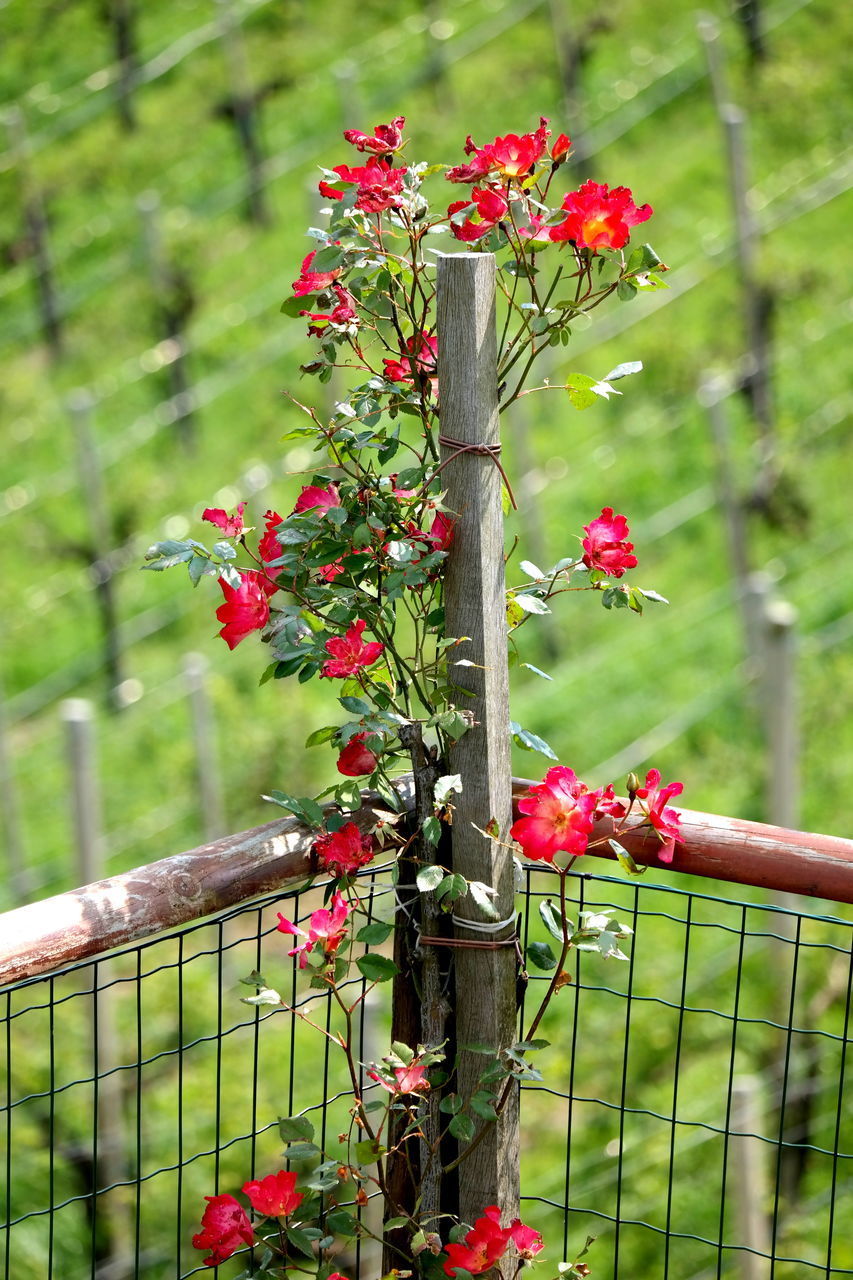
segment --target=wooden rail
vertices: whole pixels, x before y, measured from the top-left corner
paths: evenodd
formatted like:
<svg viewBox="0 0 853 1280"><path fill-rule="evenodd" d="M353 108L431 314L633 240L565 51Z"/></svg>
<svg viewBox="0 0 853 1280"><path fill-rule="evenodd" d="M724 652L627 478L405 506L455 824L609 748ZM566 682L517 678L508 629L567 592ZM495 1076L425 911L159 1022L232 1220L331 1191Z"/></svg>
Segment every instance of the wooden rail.
<svg viewBox="0 0 853 1280"><path fill-rule="evenodd" d="M12 911L0 917L0 985L42 974L177 927L306 878L312 873L311 834L294 819L284 818ZM627 834L621 841L638 863L663 870L815 897L841 903L853 903L853 841L682 809L682 839L671 867L664 867L657 858L657 842L649 836ZM351 817L363 828L374 824L378 818L393 825L399 818L368 803ZM513 779L515 798L531 785L527 780ZM599 824L596 836L607 835L609 821ZM411 789L408 780L401 780L401 790L408 798ZM614 857L606 847L595 851L596 856Z"/></svg>

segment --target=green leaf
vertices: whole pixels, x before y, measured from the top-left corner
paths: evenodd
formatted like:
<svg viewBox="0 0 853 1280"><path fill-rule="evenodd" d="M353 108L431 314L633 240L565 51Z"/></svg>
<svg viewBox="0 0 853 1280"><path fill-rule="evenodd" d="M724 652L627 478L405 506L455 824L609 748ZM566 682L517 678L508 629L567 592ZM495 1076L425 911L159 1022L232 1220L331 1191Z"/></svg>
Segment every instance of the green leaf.
<svg viewBox="0 0 853 1280"><path fill-rule="evenodd" d="M541 580L546 576L535 564L527 560L521 560L519 567L526 575L535 580Z"/></svg>
<svg viewBox="0 0 853 1280"><path fill-rule="evenodd" d="M287 1143L295 1141L312 1142L314 1135L314 1126L307 1116L295 1116L293 1117L279 1117L278 1122L279 1133L283 1141Z"/></svg>
<svg viewBox="0 0 853 1280"><path fill-rule="evenodd" d="M322 1154L319 1148L311 1142L295 1142L290 1145L287 1152L287 1158L293 1162L300 1162L314 1159L318 1157Z"/></svg>
<svg viewBox="0 0 853 1280"><path fill-rule="evenodd" d="M557 756L549 745L540 737L522 728L517 722L511 721L510 726L513 741L520 747L526 750L537 751L553 760L558 760Z"/></svg>
<svg viewBox="0 0 853 1280"><path fill-rule="evenodd" d="M432 864L420 868L416 877L416 883L420 892L425 893L435 890L443 880L446 874L444 868L438 865Z"/></svg>
<svg viewBox="0 0 853 1280"><path fill-rule="evenodd" d="M655 267L661 265L661 261L654 249L648 243L634 248L629 256L627 264L627 272L632 273L643 270L651 270Z"/></svg>
<svg viewBox="0 0 853 1280"><path fill-rule="evenodd" d="M352 544L354 548L359 549L367 547L372 543L373 537L372 531L366 522L362 522L356 526L352 536Z"/></svg>
<svg viewBox="0 0 853 1280"><path fill-rule="evenodd" d="M521 667L529 670L541 678L551 681L554 679L550 675L532 664L526 662L521 663Z"/></svg>
<svg viewBox="0 0 853 1280"><path fill-rule="evenodd" d="M452 903L464 896L467 891L467 882L463 876L457 873L447 874L435 891L437 900L447 899L447 903Z"/></svg>
<svg viewBox="0 0 853 1280"><path fill-rule="evenodd" d="M305 743L306 748L312 747L330 741L338 730L338 726L331 725L316 730L310 734Z"/></svg>
<svg viewBox="0 0 853 1280"><path fill-rule="evenodd" d="M372 953L357 958L356 964L363 976L370 982L386 982L398 974L399 970L394 961L387 957Z"/></svg>
<svg viewBox="0 0 853 1280"><path fill-rule="evenodd" d="M312 1245L312 1237L308 1235L305 1230L287 1224L286 1229L287 1238L296 1250L307 1257L313 1259L315 1255Z"/></svg>
<svg viewBox="0 0 853 1280"><path fill-rule="evenodd" d="M597 381L585 374L573 373L568 376L565 386L570 400L574 407L580 410L585 409L596 403L598 397L592 389Z"/></svg>
<svg viewBox="0 0 853 1280"><path fill-rule="evenodd" d="M564 939L563 928L559 912L550 898L539 902L538 908L540 917L551 935L562 944Z"/></svg>
<svg viewBox="0 0 853 1280"><path fill-rule="evenodd" d="M669 605L669 600L653 590L636 587L633 589L646 599L653 602Z"/></svg>
<svg viewBox="0 0 853 1280"><path fill-rule="evenodd" d="M403 1064L407 1066L411 1064L415 1055L413 1050L407 1045L398 1041L393 1041L391 1045L392 1052L398 1057Z"/></svg>
<svg viewBox="0 0 853 1280"><path fill-rule="evenodd" d="M382 1224L385 1232L398 1229L407 1225L409 1221L408 1217L401 1216L388 1219Z"/></svg>
<svg viewBox="0 0 853 1280"><path fill-rule="evenodd" d="M352 1237L358 1234L360 1230L360 1225L358 1221L353 1215L342 1209L335 1209L326 1214L325 1222L329 1231L336 1235L347 1237Z"/></svg>
<svg viewBox="0 0 853 1280"><path fill-rule="evenodd" d="M545 601L534 595L527 593L518 593L515 597L515 603L519 606L527 613L540 615L549 614L551 611Z"/></svg>
<svg viewBox="0 0 853 1280"><path fill-rule="evenodd" d="M491 919L497 919L499 914L493 900L496 891L490 886L480 881L469 881L468 886L468 894L481 912Z"/></svg>
<svg viewBox="0 0 853 1280"><path fill-rule="evenodd" d="M497 1114L495 1108L495 1100L494 1095L484 1090L478 1090L472 1096L470 1100L470 1106L472 1111L479 1117L488 1121L492 1121L497 1119Z"/></svg>
<svg viewBox="0 0 853 1280"><path fill-rule="evenodd" d="M372 708L370 704L362 698L351 696L343 696L338 699L341 706L350 713L362 716L371 714Z"/></svg>
<svg viewBox="0 0 853 1280"><path fill-rule="evenodd" d="M292 318L299 318L301 311L306 310L305 299L301 297L291 296L284 301L280 307L280 313L284 314Z"/></svg>
<svg viewBox="0 0 853 1280"><path fill-rule="evenodd" d="M435 846L439 843L441 836L441 824L436 817L432 816L425 819L422 825L422 830L424 837L428 844Z"/></svg>
<svg viewBox="0 0 853 1280"><path fill-rule="evenodd" d="M318 250L311 262L310 267L312 272L325 273L336 269L345 262L345 253L340 247L333 245L328 245Z"/></svg>
<svg viewBox="0 0 853 1280"><path fill-rule="evenodd" d="M362 927L356 935L356 940L366 945L376 946L384 943L393 931L393 925L385 922L375 921Z"/></svg>
<svg viewBox="0 0 853 1280"><path fill-rule="evenodd" d="M452 1093L442 1098L438 1108L443 1114L456 1115L463 1107L465 1103L456 1093Z"/></svg>
<svg viewBox="0 0 853 1280"><path fill-rule="evenodd" d="M628 851L617 841L611 838L608 842L619 863L626 872L632 876L637 876L645 874L648 869L648 866L639 866Z"/></svg>
<svg viewBox="0 0 853 1280"><path fill-rule="evenodd" d="M525 952L528 963L537 969L545 971L555 969L558 960L549 944L542 942L533 942L528 945Z"/></svg>
<svg viewBox="0 0 853 1280"><path fill-rule="evenodd" d="M355 1144L355 1150L356 1158L359 1164L366 1165L374 1162L381 1158L386 1152L386 1148L376 1139L368 1139Z"/></svg>
<svg viewBox="0 0 853 1280"><path fill-rule="evenodd" d="M280 994L276 990L266 987L262 987L255 995L246 997L241 997L241 1002L258 1007L267 1005L272 1006L277 1006L282 1003Z"/></svg>
<svg viewBox="0 0 853 1280"><path fill-rule="evenodd" d="M617 296L622 300L631 300L637 295L637 287L631 282L625 279L620 279L617 284Z"/></svg>
<svg viewBox="0 0 853 1280"><path fill-rule="evenodd" d="M476 1129L474 1121L467 1115L461 1113L454 1116L448 1127L451 1134L459 1140L463 1142L470 1142L474 1136Z"/></svg>

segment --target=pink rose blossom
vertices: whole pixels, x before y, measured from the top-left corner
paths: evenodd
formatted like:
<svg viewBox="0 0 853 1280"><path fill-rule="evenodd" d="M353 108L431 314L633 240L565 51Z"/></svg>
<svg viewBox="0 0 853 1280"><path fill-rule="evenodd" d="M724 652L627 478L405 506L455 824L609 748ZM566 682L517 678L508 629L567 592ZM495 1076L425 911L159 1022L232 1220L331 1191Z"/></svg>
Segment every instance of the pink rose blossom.
<svg viewBox="0 0 853 1280"><path fill-rule="evenodd" d="M368 1070L367 1075L393 1095L422 1092L429 1091L430 1085L426 1078L427 1067L415 1060L407 1066L394 1067L391 1072L392 1080L387 1079L374 1070Z"/></svg>
<svg viewBox="0 0 853 1280"><path fill-rule="evenodd" d="M683 793L683 783L675 782L660 787L661 775L659 770L654 768L648 771L644 786L637 789L635 794L648 821L657 833L662 845L658 856L660 861L667 864L672 862L675 849L675 842L680 838L680 815L677 810L667 807L668 799Z"/></svg>
<svg viewBox="0 0 853 1280"><path fill-rule="evenodd" d="M226 537L240 538L245 528L242 517L247 503L241 501L238 505L234 514L230 516L224 509L205 509L202 514L202 520L211 523L220 529Z"/></svg>
<svg viewBox="0 0 853 1280"><path fill-rule="evenodd" d="M316 943L320 943L327 962L333 960L338 949L346 936L347 919L351 913L351 909L339 891L333 895L331 909L322 908L315 911L310 915L307 933L278 913L279 923L277 927L282 933L303 937L305 941L288 952L290 956L299 956L299 968L305 968L308 963L308 958Z"/></svg>
<svg viewBox="0 0 853 1280"><path fill-rule="evenodd" d="M605 507L597 518L583 528L587 535L583 540L583 563L590 569L596 569L610 576L621 577L626 569L635 568L639 561L633 554L633 543L626 541L629 530L625 515L614 515L613 508Z"/></svg>
<svg viewBox="0 0 853 1280"><path fill-rule="evenodd" d="M513 824L509 833L521 846L525 857L552 863L557 852L563 851L575 856L585 853L592 830L599 793L589 791L569 767L556 766L548 770L542 783L533 786L528 794L519 800L518 807L523 816Z"/></svg>
<svg viewBox="0 0 853 1280"><path fill-rule="evenodd" d="M303 487L293 509L293 514L301 513L311 510L319 509L323 513L331 507L339 507L341 503L337 488L331 483L325 487L313 485Z"/></svg>

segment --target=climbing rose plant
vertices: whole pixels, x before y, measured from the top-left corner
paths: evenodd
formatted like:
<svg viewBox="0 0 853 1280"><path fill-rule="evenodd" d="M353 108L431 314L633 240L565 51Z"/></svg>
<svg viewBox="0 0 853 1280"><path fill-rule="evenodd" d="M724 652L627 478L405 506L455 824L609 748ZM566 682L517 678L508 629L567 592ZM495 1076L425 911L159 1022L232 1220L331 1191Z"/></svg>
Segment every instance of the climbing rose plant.
<svg viewBox="0 0 853 1280"><path fill-rule="evenodd" d="M592 790L567 767L556 763L520 800L511 836L515 853L557 876L559 891L540 911L551 941L530 943L524 961L552 976L521 1041L488 1058L474 1098L459 1098L445 1044L394 1044L380 1063L358 1063L351 1030L367 991L400 971L380 950L395 926L370 917L358 894L358 875L380 848L416 864L416 886L446 912L468 893L482 914L496 916L485 886L468 882L440 862L461 779L440 769L471 721L454 669L469 662L464 640L444 634L444 570L453 549L458 514L446 506L438 435L440 335L436 332L434 259L442 244L495 253L498 265L500 412L535 391L559 392L571 412L621 393L615 384L642 368L625 362L600 377L577 371L535 386L531 371L544 351L569 345L574 325L601 305L665 287L665 266L650 246L630 239L654 212L626 188L589 181L569 191L562 174L572 144L564 132L553 139L545 117L531 133L509 133L481 146L466 138L463 162L450 166L408 161L403 116L366 132L346 130L358 162L325 168L318 189L328 203L328 225L308 231L316 244L304 258L282 312L303 322L316 346L301 372L326 384L338 370L352 384L328 415L292 396L294 419L283 440L307 443L319 457L286 516L268 509L254 526L246 522L246 503L202 511L219 536L210 548L196 540L158 542L148 551L146 569L162 570L184 562L194 586L207 576L218 581L224 600L216 610L220 636L231 650L257 632L268 657L262 680L322 680L345 718L312 731L305 745L331 747L337 779L317 796L268 795L313 830L314 866L328 877L327 903L300 925L280 914L278 929L295 943L287 952L310 985L338 1005L344 1031L332 1033L313 1021L306 1001L291 1009L342 1050L353 1090L349 1126L332 1150L321 1150L307 1115L284 1118L278 1124L288 1162L298 1165L243 1184L247 1208L233 1194L210 1195L194 1243L213 1267L248 1249L246 1276L306 1271L322 1280L347 1280L334 1268L346 1241L373 1234L360 1210L378 1194L395 1274L439 1280L491 1272L513 1277L544 1249L540 1233L490 1204L472 1224L421 1215L420 1202L400 1203L388 1180L389 1165L427 1147L427 1162L442 1162L447 1139L457 1141L459 1165L502 1112L521 1079L542 1079L528 1057L548 1043L535 1037L546 1008L569 979L564 967L573 949L625 960L619 945L632 931L609 912L569 914L567 879L576 857L607 841L629 873L637 869L619 841L627 830L642 830L657 842L660 862L671 861L679 835L679 813L668 804L682 784L663 784L658 769L628 779L626 799L617 798L613 783ZM663 598L624 579L638 565L626 516L604 505L547 571L522 560L521 580L508 588L506 612L511 664L520 662L519 633L532 616L546 614L555 595L586 590L606 606L642 613L645 602ZM400 774L423 763L425 746L434 770L431 811L406 833ZM291 1007L257 972L247 978L249 1004ZM436 1090L445 1125L429 1146L422 1108ZM545 741L512 722L516 745L555 758ZM575 1280L589 1274L579 1257L552 1265L549 1274ZM388 808L365 823L360 785L365 784ZM354 964L367 984L355 997L349 975ZM515 500L504 472L507 505Z"/></svg>

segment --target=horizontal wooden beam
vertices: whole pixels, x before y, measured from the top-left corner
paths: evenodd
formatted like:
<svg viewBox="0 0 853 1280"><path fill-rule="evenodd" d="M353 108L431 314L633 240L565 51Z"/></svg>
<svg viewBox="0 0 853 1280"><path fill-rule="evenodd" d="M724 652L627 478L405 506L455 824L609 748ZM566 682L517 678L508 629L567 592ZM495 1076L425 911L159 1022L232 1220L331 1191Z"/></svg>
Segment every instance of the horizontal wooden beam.
<svg viewBox="0 0 853 1280"><path fill-rule="evenodd" d="M284 818L6 913L0 921L0 984L4 985L53 970L153 936L304 879L312 873L312 834L294 819ZM657 841L649 835L628 833L620 841L638 863L669 873L687 874L853 904L853 841L827 835L797 832L763 824L681 809L682 839L671 867L659 862ZM370 828L380 819L393 824L395 816L368 803L352 817L361 827ZM610 835L613 826L608 819L598 825L595 837ZM532 784L516 778L513 783L515 799ZM614 858L608 846L593 851L599 856ZM399 784L408 799L410 779Z"/></svg>

